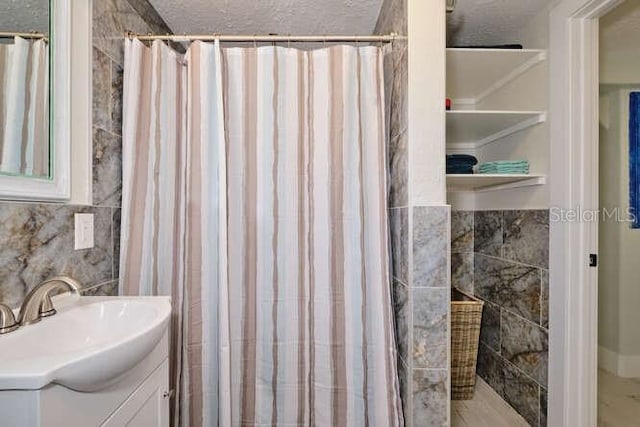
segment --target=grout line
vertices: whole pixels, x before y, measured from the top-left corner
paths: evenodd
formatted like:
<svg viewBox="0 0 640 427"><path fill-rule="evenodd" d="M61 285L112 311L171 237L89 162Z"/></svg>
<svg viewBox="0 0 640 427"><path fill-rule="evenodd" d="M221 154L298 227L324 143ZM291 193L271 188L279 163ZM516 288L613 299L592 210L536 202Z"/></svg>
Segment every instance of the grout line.
<svg viewBox="0 0 640 427"><path fill-rule="evenodd" d="M541 386L542 385L538 384L538 391L537 396L538 394L537 401L537 406L536 404L538 411L537 410L538 425L539 427L543 427L541 425L541 403L540 405L541 397Z"/></svg>
<svg viewBox="0 0 640 427"><path fill-rule="evenodd" d="M501 221L500 228L500 240L501 238L500 244L501 258L505 259L505 248L504 250L505 242L505 232L506 228L505 226L504 211L500 211L500 223Z"/></svg>
<svg viewBox="0 0 640 427"><path fill-rule="evenodd" d="M399 283L408 288L410 288L410 286L402 280L398 278L397 277L392 275L392 280L399 282Z"/></svg>
<svg viewBox="0 0 640 427"><path fill-rule="evenodd" d="M502 257L500 257L493 255L489 255L484 253L478 252L474 252L475 254L484 256L485 257L510 263L514 264L518 266L526 267L535 268L539 270L544 270L548 271L550 269L543 267L541 267L536 265L528 264L518 261L516 261Z"/></svg>
<svg viewBox="0 0 640 427"><path fill-rule="evenodd" d="M112 131L112 129L105 129L104 127L97 125L93 124L95 125L91 126L95 129L103 131L113 136L118 138L122 138L122 135L120 135Z"/></svg>
<svg viewBox="0 0 640 427"><path fill-rule="evenodd" d="M111 279L110 280L106 280L86 287L83 287L80 291L80 293L82 293L101 287L113 284L117 280Z"/></svg>
<svg viewBox="0 0 640 427"><path fill-rule="evenodd" d="M540 284L539 305L540 309L539 318L539 323L542 327L543 321L543 310L544 290L543 281L544 283L543 277L544 273L541 269L539 272L540 278Z"/></svg>
<svg viewBox="0 0 640 427"><path fill-rule="evenodd" d="M541 384L529 374L525 372L519 367L515 365L509 360L500 354L496 352L489 346L482 342L479 344L485 347L489 350L497 355L501 360L510 365L510 366L518 371L527 378L534 382L536 385L541 386Z"/></svg>
<svg viewBox="0 0 640 427"><path fill-rule="evenodd" d="M486 299L475 294L473 295L476 296L484 301L489 302L490 304L495 306L503 310L507 313L516 317L539 328L548 333L549 330L543 326L531 320L526 318L519 314L514 312L500 304L496 303L493 301Z"/></svg>
<svg viewBox="0 0 640 427"><path fill-rule="evenodd" d="M110 208L110 214L111 236L111 251L112 261L111 263L112 277L115 281L115 246L115 238L114 215L114 208Z"/></svg>
<svg viewBox="0 0 640 427"><path fill-rule="evenodd" d="M499 319L498 332L498 353L501 357L502 355L502 313L503 309L499 304L498 306Z"/></svg>
<svg viewBox="0 0 640 427"><path fill-rule="evenodd" d="M435 372L444 372L448 371L448 368L412 368L412 370L416 371Z"/></svg>

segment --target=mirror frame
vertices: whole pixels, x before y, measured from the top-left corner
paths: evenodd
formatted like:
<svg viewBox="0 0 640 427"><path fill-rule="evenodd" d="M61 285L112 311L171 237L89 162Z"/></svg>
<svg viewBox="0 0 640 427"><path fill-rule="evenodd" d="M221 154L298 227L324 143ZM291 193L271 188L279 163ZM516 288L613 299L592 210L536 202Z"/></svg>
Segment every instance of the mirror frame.
<svg viewBox="0 0 640 427"><path fill-rule="evenodd" d="M53 113L50 117L50 143L53 147L50 151L50 178L25 177L0 175L0 200L29 201L68 201L71 197L71 169L70 165L71 155L71 44L72 40L71 31L71 0L51 0L50 5L50 85L49 108Z"/></svg>

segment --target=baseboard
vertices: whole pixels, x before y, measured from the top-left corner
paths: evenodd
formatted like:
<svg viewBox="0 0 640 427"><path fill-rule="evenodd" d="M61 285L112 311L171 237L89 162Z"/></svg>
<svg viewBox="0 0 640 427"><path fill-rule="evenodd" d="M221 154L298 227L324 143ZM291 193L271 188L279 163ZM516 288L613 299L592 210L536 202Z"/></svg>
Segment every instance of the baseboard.
<svg viewBox="0 0 640 427"><path fill-rule="evenodd" d="M598 364L599 368L607 371L617 376L618 374L618 354L602 346L598 346Z"/></svg>
<svg viewBox="0 0 640 427"><path fill-rule="evenodd" d="M598 366L603 369L619 377L628 378L636 378L640 377L640 356L622 355L599 345L598 352Z"/></svg>

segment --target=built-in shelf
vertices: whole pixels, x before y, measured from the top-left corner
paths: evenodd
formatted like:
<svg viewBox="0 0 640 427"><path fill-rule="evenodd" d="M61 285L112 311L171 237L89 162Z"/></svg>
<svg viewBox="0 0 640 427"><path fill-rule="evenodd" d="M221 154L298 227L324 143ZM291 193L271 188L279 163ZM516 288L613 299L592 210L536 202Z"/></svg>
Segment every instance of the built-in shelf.
<svg viewBox="0 0 640 427"><path fill-rule="evenodd" d="M546 59L546 50L518 49L468 49L448 48L447 53L447 96L455 101L453 103L470 104L477 104L490 94L501 88L533 67Z"/></svg>
<svg viewBox="0 0 640 427"><path fill-rule="evenodd" d="M451 148L471 150L479 148L487 144L546 121L546 113L538 111L495 111L473 110L456 111L447 111L446 118L447 145Z"/></svg>
<svg viewBox="0 0 640 427"><path fill-rule="evenodd" d="M545 60L547 55L545 50L519 49L468 49L452 48L447 50L447 97L453 100L453 109L446 114L447 149L448 153L459 153L476 154L487 144L498 143L505 138L518 132L529 130L535 126L546 121L548 114L544 111L528 111L504 107L506 90L510 90L509 95L517 97L518 93L513 93L513 88L522 88L509 85L524 76ZM532 174L482 174L466 175L448 174L447 179L447 190L451 192L483 192L537 186L546 184L546 175ZM491 95L501 95L501 110L490 110ZM514 105L522 105L522 102L514 102ZM505 160L510 155L505 152ZM514 101L522 101L519 97Z"/></svg>
<svg viewBox="0 0 640 427"><path fill-rule="evenodd" d="M532 174L465 174L447 174L447 190L451 192L470 191L478 192L487 191L491 191L542 185L546 183L546 175Z"/></svg>

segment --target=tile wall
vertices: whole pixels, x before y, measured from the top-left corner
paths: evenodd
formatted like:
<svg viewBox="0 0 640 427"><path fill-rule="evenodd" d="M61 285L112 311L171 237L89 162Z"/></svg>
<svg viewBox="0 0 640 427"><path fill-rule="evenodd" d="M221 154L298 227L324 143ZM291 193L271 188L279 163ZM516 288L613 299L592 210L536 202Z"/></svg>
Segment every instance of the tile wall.
<svg viewBox="0 0 640 427"><path fill-rule="evenodd" d="M452 211L451 252L452 285L475 295L485 301L482 323L477 373L533 426L546 426L548 355L548 302L549 214L548 210L518 210L514 211Z"/></svg>
<svg viewBox="0 0 640 427"><path fill-rule="evenodd" d="M445 426L449 421L449 239L450 210L448 206L417 206L410 201L409 188L409 148L407 107L408 103L408 52L406 43L396 42L385 58L385 84L387 104L388 144L389 208L393 278L392 289L394 303L399 372L405 421L406 426ZM384 0L375 34L391 33L407 34L407 0Z"/></svg>

